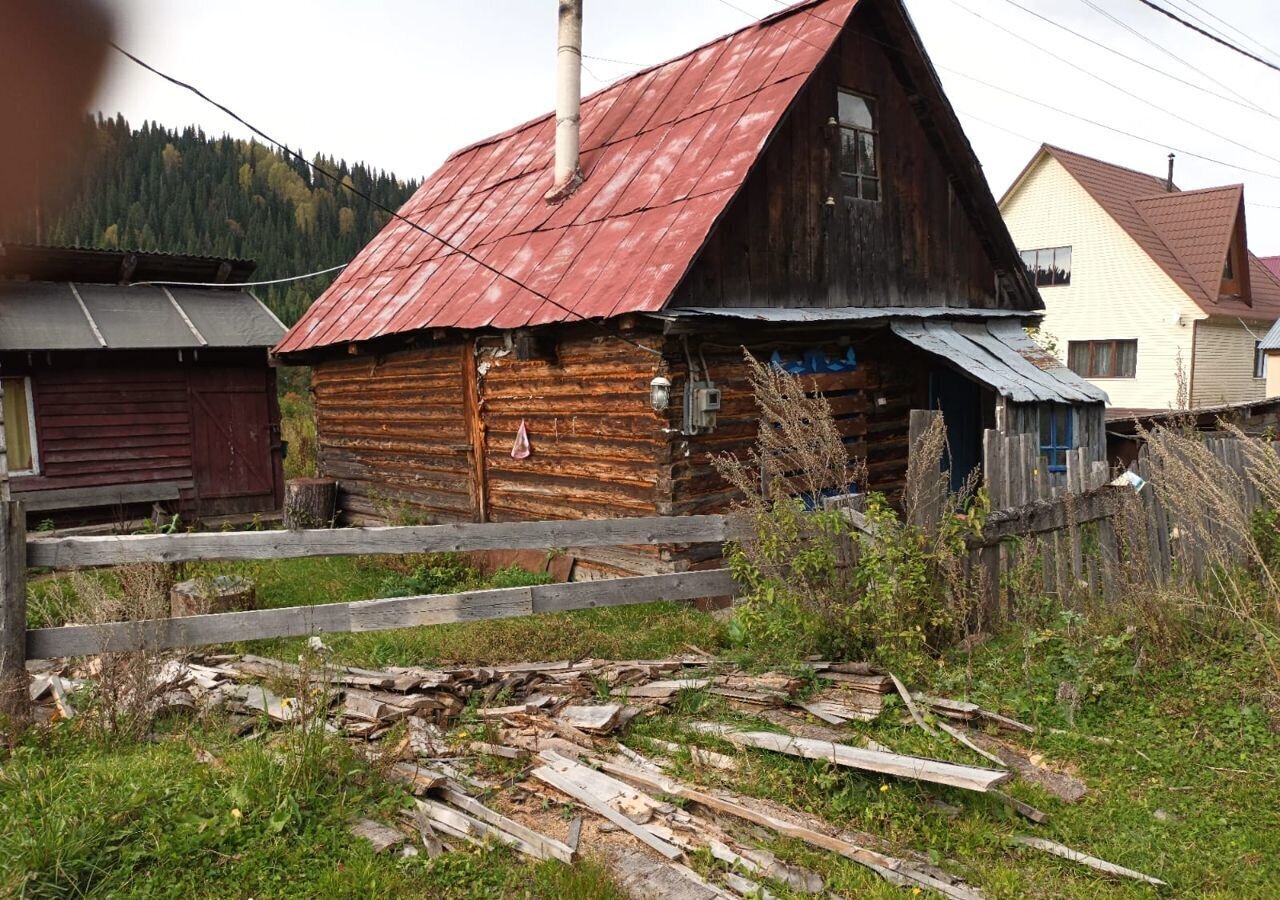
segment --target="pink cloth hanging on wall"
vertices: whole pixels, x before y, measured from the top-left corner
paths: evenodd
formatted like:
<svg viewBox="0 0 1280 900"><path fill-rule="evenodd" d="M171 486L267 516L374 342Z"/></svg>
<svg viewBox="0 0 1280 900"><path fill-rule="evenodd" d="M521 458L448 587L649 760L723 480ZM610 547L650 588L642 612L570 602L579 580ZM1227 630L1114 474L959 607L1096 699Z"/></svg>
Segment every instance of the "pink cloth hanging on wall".
<svg viewBox="0 0 1280 900"><path fill-rule="evenodd" d="M511 452L511 456L516 459L525 459L531 455L531 447L525 422L522 418Z"/></svg>

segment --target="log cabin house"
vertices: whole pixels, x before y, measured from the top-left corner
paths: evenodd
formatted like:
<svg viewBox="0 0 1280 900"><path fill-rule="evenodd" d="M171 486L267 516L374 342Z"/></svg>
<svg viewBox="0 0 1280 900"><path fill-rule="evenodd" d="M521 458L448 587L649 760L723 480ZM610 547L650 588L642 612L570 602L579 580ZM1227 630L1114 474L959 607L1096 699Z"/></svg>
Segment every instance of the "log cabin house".
<svg viewBox="0 0 1280 900"><path fill-rule="evenodd" d="M557 117L543 116L454 153L399 212L407 221L393 219L295 325L274 351L286 362L312 364L322 472L340 481L339 504L348 520L503 521L723 511L732 496L709 465L708 454L747 447L757 429L742 348L810 377L830 400L851 453L867 460L871 490L899 491L907 467L909 410L939 407L946 413L956 474L979 466L982 428L1036 433L1054 471L1070 446L1084 445L1103 458L1102 395L1033 344L1023 331L1042 311L978 163L900 0L816 0L801 3L679 57L628 77L582 100L579 177L549 202ZM688 556L600 558L596 562L626 571L689 565Z"/></svg>
<svg viewBox="0 0 1280 900"><path fill-rule="evenodd" d="M284 326L254 295L234 285L247 279L255 265L250 261L164 254L7 244L0 246L0 375L9 491L24 503L30 521L72 525L124 521L151 513L155 504L188 520L278 511L283 487L278 403L268 350L285 332ZM225 288L182 287L179 282L225 283Z"/></svg>

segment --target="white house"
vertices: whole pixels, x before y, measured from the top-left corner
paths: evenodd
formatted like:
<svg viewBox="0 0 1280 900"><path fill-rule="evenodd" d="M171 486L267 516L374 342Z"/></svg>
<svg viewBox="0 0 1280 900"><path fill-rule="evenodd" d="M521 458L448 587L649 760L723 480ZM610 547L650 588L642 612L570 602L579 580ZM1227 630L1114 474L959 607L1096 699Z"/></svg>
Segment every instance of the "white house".
<svg viewBox="0 0 1280 900"><path fill-rule="evenodd" d="M1108 392L1114 415L1179 406L1184 395L1195 408L1265 398L1266 356L1258 344L1280 316L1280 279L1248 251L1242 184L1181 192L1169 178L1159 178L1044 144L1000 200L1001 212L1029 270L1034 276L1047 309L1041 329L1053 348L1074 370Z"/></svg>

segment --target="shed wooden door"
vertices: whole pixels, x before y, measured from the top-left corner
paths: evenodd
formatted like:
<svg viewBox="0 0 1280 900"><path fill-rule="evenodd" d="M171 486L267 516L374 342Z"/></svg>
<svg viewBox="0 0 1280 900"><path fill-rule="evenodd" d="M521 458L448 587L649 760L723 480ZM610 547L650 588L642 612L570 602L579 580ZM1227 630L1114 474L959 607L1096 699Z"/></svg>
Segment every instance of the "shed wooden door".
<svg viewBox="0 0 1280 900"><path fill-rule="evenodd" d="M229 368L192 371L189 376L192 422L194 478L197 497L202 500L275 494L275 484L268 380L264 371Z"/></svg>

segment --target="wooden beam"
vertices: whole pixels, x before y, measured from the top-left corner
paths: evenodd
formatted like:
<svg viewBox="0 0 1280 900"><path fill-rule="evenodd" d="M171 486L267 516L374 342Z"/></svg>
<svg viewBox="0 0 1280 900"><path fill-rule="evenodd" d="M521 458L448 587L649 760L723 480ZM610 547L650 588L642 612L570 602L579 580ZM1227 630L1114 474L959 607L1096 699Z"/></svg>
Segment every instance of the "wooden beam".
<svg viewBox="0 0 1280 900"><path fill-rule="evenodd" d="M992 547L1007 538L1037 534L1065 529L1072 524L1082 524L1109 518L1114 515L1118 505L1127 493L1132 493L1132 487L1104 485L1086 493L1044 501L1039 500L1014 508L994 511L986 519L981 535L967 537L969 548Z"/></svg>
<svg viewBox="0 0 1280 900"><path fill-rule="evenodd" d="M763 749L804 758L825 760L842 766L889 775L983 792L1011 779L1012 773L898 754L857 748L841 744L767 732L728 731L719 734L723 739L740 747Z"/></svg>
<svg viewBox="0 0 1280 900"><path fill-rule="evenodd" d="M26 632L26 569L24 556L25 538L25 514L21 501L0 500L0 716L16 722L25 721L29 707L28 678L25 666L27 656L24 636Z"/></svg>
<svg viewBox="0 0 1280 900"><path fill-rule="evenodd" d="M33 659L149 649L158 650L246 640L336 632L369 631L518 616L546 612L734 594L736 585L728 569L456 593L193 616L37 629L26 632L26 656Z"/></svg>
<svg viewBox="0 0 1280 900"><path fill-rule="evenodd" d="M469 442L472 467L470 475L475 522L488 522L487 469L487 454L486 439L474 338L467 338L462 344L463 414Z"/></svg>
<svg viewBox="0 0 1280 900"><path fill-rule="evenodd" d="M192 486L192 482L149 482L81 488L69 488L33 491L14 490L14 498L23 500L27 511L40 511L123 505L179 499L181 490Z"/></svg>
<svg viewBox="0 0 1280 900"><path fill-rule="evenodd" d="M492 549L550 549L641 544L719 543L743 535L749 523L721 515L587 519L505 523L463 523L442 525L175 534L92 536L32 539L28 543L28 563L32 566L59 568L105 566L145 562L174 562L217 559L272 559L327 556L445 552Z"/></svg>

